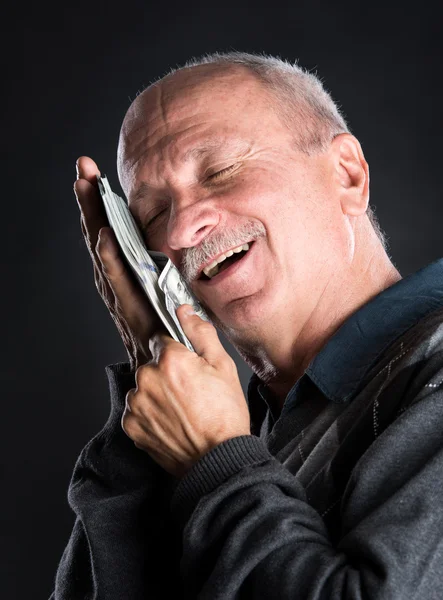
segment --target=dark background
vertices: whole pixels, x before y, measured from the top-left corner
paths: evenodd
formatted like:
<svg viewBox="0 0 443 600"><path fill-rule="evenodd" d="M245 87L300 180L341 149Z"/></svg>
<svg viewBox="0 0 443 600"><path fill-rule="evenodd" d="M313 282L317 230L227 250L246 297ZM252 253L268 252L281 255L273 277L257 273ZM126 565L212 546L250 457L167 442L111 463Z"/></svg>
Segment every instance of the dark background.
<svg viewBox="0 0 443 600"><path fill-rule="evenodd" d="M117 8L106 2L21 5L3 23L3 139L2 207L7 211L2 223L2 323L4 328L1 369L4 407L1 438L2 510L2 599L46 599L74 521L65 496L75 461L84 444L101 429L108 415L108 392L104 366L127 359L116 329L96 291L89 257L81 233L77 206L72 190L77 156L91 155L119 193L115 164L118 136L122 118L138 90L193 56L214 51L238 50L276 54L317 71L341 106L354 134L359 138L371 169L371 202L389 239L391 257L403 277L443 256L441 175L442 35L440 3L422 2L413 7L400 3L269 2L178 3L125 0ZM242 364L239 375L246 386L250 373Z"/></svg>

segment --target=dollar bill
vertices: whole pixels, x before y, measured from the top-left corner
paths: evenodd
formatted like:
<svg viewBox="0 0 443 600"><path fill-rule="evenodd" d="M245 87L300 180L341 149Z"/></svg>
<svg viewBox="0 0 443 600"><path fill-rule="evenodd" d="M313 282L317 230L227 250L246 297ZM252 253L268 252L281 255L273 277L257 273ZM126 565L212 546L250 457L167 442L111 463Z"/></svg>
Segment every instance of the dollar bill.
<svg viewBox="0 0 443 600"><path fill-rule="evenodd" d="M168 259L167 263L162 271L158 281L160 289L164 292L167 310L172 317L183 337L186 338L176 314L176 309L183 304L190 304L193 308L194 312L202 319L210 322L209 317L184 281L180 273L173 263Z"/></svg>
<svg viewBox="0 0 443 600"><path fill-rule="evenodd" d="M175 311L181 304L189 304L193 306L195 312L204 320L211 322L207 314L189 288L178 270L166 254L147 249L142 236L125 200L113 192L107 179L106 175L97 176L98 185L110 226L113 229L120 247L128 263L168 332L172 338L184 344L189 350L194 351L191 343L183 331Z"/></svg>

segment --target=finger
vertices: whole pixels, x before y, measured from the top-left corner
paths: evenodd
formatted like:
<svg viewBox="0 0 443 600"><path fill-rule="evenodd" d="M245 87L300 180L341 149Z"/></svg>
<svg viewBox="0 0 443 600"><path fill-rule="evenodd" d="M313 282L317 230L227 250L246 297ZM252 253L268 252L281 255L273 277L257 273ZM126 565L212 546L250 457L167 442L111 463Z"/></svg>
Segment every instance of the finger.
<svg viewBox="0 0 443 600"><path fill-rule="evenodd" d="M219 361L229 355L227 354L218 337L215 327L210 323L201 319L197 314L187 314L194 308L188 304L184 304L179 307L176 312L184 332L193 346L196 353L203 358L210 364L214 366Z"/></svg>
<svg viewBox="0 0 443 600"><path fill-rule="evenodd" d="M96 175L101 175L97 165L90 157L82 156L77 159L76 163L77 179L85 179L95 186L97 186L97 182Z"/></svg>
<svg viewBox="0 0 443 600"><path fill-rule="evenodd" d="M134 398L136 391L135 389L130 389L126 396L125 403L125 408L121 420L121 426L126 435L135 442L136 441L140 443L143 442L146 437L146 433L140 422L140 412L137 408Z"/></svg>
<svg viewBox="0 0 443 600"><path fill-rule="evenodd" d="M94 254L98 238L98 233L101 228L109 225L105 210L97 188L84 179L78 179L74 185L74 190L81 213L83 221L82 229L84 232L86 242L90 252Z"/></svg>
<svg viewBox="0 0 443 600"><path fill-rule="evenodd" d="M134 396L137 391L137 389L135 388L131 388L127 393L125 399L125 413L129 414L132 413L131 404L133 404L133 400Z"/></svg>
<svg viewBox="0 0 443 600"><path fill-rule="evenodd" d="M97 289L100 295L104 301L108 309L114 310L116 303L116 299L113 291L105 275L99 267L93 260L94 279Z"/></svg>
<svg viewBox="0 0 443 600"><path fill-rule="evenodd" d="M96 253L96 249L91 247L89 242L88 233L85 226L83 216L81 218L81 228L92 260L94 275L94 281L99 292L105 301L108 307L111 301L114 306L115 300L113 292L106 278L103 273L102 265Z"/></svg>
<svg viewBox="0 0 443 600"><path fill-rule="evenodd" d="M136 331L143 334L146 339L163 325L157 314L152 308L146 295L133 275L125 264L121 257L119 247L114 233L111 228L105 227L100 230L96 251L104 272L115 297L119 314L123 316L132 331Z"/></svg>
<svg viewBox="0 0 443 600"><path fill-rule="evenodd" d="M158 364L159 361L162 354L166 349L170 345L176 346L175 350L182 350L189 351L183 346L185 345L179 343L170 336L169 333L165 333L162 331L156 331L155 334L150 337L149 342L149 349L155 363Z"/></svg>
<svg viewBox="0 0 443 600"><path fill-rule="evenodd" d="M140 436L140 428L137 422L137 420L127 407L126 407L123 413L121 420L121 426L123 430L128 437L133 440L137 437L138 439Z"/></svg>

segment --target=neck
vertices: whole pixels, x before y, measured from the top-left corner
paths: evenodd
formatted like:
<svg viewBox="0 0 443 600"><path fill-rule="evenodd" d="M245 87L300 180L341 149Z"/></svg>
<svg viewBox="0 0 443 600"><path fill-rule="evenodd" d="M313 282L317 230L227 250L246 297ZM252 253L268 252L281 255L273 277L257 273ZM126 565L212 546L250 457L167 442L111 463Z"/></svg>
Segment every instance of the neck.
<svg viewBox="0 0 443 600"><path fill-rule="evenodd" d="M360 261L358 266L351 265L347 272L343 269L337 272L345 272L344 277L338 278L335 272L331 274L318 298L316 304L310 307L305 319L300 319L300 311L297 306L292 317L286 312L277 319L273 319L271 328L261 332L257 339L240 340L231 338L231 342L245 361L269 389L274 397L273 410L279 415L288 393L301 377L312 360L343 323L355 312L379 293L402 278L381 247L364 261Z"/></svg>

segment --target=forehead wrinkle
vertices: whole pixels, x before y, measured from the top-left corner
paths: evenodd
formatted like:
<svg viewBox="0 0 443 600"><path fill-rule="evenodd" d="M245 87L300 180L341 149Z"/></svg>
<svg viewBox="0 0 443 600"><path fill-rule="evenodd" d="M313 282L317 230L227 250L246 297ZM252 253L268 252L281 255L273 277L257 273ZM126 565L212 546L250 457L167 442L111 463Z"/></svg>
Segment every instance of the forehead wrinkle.
<svg viewBox="0 0 443 600"><path fill-rule="evenodd" d="M126 139L127 140L125 149L126 153L133 154L137 156L140 149L148 144L149 144L149 138L155 137L155 136L158 131L162 126L160 125L156 127L156 129L150 132L148 136L142 135L139 141L131 143L130 141L134 134L142 130L146 130L148 126L145 122L136 129L131 130L129 134L127 134ZM137 157L133 162L129 164L129 168L132 169L146 153L150 151L155 146L157 142L147 146L140 156Z"/></svg>
<svg viewBox="0 0 443 600"><path fill-rule="evenodd" d="M138 115L134 120L138 120L148 109L153 99L156 105L158 121L154 131L149 131L149 119L135 124L126 131L126 153L137 155L141 147L149 143L149 138L155 138L158 131L164 129L165 131L161 141L161 150L169 150L169 143L174 132L174 123L170 123L169 116L170 110L173 110L175 100L181 102L182 98L181 94L177 99L177 90L174 89L172 94L167 85L171 85L171 81L161 81L151 87L149 91L154 93L150 100L150 94L146 95L147 89L145 92L144 99L140 98L141 104L137 111ZM218 141L210 141L201 146L203 148L192 148L184 153L176 162L187 163L190 161L200 159L211 150L221 145ZM158 142L147 147L132 163L127 163L130 170L134 168ZM187 82L181 86L185 89L189 87L198 89L202 87L201 82ZM148 135L143 135L138 142L131 144L131 138L138 136L144 129ZM187 115L185 119L194 119L196 116L191 104L186 105L188 109L191 108L191 114ZM181 152L173 152L177 155ZM181 130L180 134L185 133Z"/></svg>
<svg viewBox="0 0 443 600"><path fill-rule="evenodd" d="M194 148L191 148L185 151L179 162L183 163L187 163L200 160L215 150L222 149L224 148L229 151L234 151L240 153L248 153L251 149L251 144L237 140L211 139ZM130 203L136 207L145 196L156 189L155 186L151 185L146 181L142 181L139 185L134 193L130 195ZM151 146L140 156L138 160L152 148Z"/></svg>
<svg viewBox="0 0 443 600"><path fill-rule="evenodd" d="M223 149L237 151L244 151L245 149L250 147L250 145L237 139L223 139L217 138L215 139L210 139L198 146L185 151L181 160L184 164L191 161L196 161L216 150Z"/></svg>
<svg viewBox="0 0 443 600"><path fill-rule="evenodd" d="M134 167L148 154L154 150L154 155L162 154L168 150L168 145L175 142L174 135L172 134L167 134L161 137L160 139L149 145L149 138L155 138L155 133L162 127L160 126L148 136L144 138L136 144L130 148L131 152L135 154L137 157L133 162L129 164L129 169L133 170ZM192 125L179 133L182 135L194 127ZM185 162L185 160L176 158L176 162ZM140 149L144 146L146 146L143 151L139 154ZM193 156L189 156L186 160L187 161Z"/></svg>
<svg viewBox="0 0 443 600"><path fill-rule="evenodd" d="M123 123L124 153L137 155L141 147L143 147L149 139L149 137L155 137L158 131L164 128L168 129L166 117L166 112L164 104L162 86L158 83L152 86L136 99L125 118L126 123ZM149 131L151 125L149 117L146 120L146 113L151 113L149 98L145 93L149 91L155 94L154 98L158 109L155 121L160 117L160 123L157 123L152 131ZM128 165L130 170L142 157L138 157L134 162ZM149 146L142 155L149 151ZM147 137L146 132L149 134Z"/></svg>
<svg viewBox="0 0 443 600"><path fill-rule="evenodd" d="M192 102L186 106L191 114L176 116L170 121L170 110L174 110L174 102L177 94L176 89L172 95L167 87L160 84L156 86L153 99L156 105L155 109L145 96L144 107L139 114L148 112L149 103L157 114L153 121L149 119L135 125L127 134L127 153L135 157L131 163L127 162L127 168L133 173L140 168L140 163L154 161L166 152L177 166L194 162L202 161L207 155L220 149L226 150L230 154L247 154L251 149L251 140L238 138L235 132L226 131L225 127L214 137L209 137L207 131L204 139L199 139L198 129L207 129L207 120L209 115L200 114L200 122L194 122L199 115L200 107L193 106ZM154 184L147 181L141 181L134 193L130 194L131 204L137 204L140 199L158 189ZM186 149L188 133L194 139L193 129L197 129L197 138L192 140L193 147ZM215 125L220 115L215 112L216 120L210 125ZM131 144L130 140L134 138L140 138ZM148 131L154 124L154 130ZM179 113L182 112L181 101ZM154 144L148 142L155 139ZM181 96L177 100L184 100ZM227 122L223 121L224 127ZM202 108L207 109L207 105Z"/></svg>
<svg viewBox="0 0 443 600"><path fill-rule="evenodd" d="M205 112L211 105L212 96L229 99L235 90L235 95L244 98L245 94L240 94L246 84L246 91L257 85L256 77L242 67L230 65L227 69L217 66L214 70L212 65L203 65L174 73L153 84L135 99L126 116L122 129L119 173L122 181L127 179L128 183L125 187L130 188L130 180L134 181L134 167L140 160L146 156L146 151L131 164L131 155L134 156L147 141L143 134L152 124L150 117L151 111L156 112L156 120L155 130L164 128L168 131L175 127L174 122L167 122L171 112L183 113L183 108L190 112L185 117L195 118L202 108ZM198 159L202 156L200 151L193 151L185 157L185 163L190 159ZM131 138L140 138L141 133L143 140L131 144ZM222 115L226 124L226 114ZM124 169L128 171L125 177ZM151 130L149 137L154 134ZM203 95L204 101L200 102Z"/></svg>

